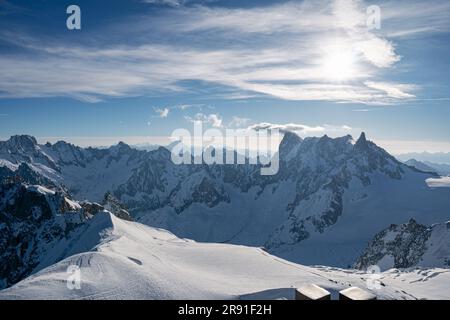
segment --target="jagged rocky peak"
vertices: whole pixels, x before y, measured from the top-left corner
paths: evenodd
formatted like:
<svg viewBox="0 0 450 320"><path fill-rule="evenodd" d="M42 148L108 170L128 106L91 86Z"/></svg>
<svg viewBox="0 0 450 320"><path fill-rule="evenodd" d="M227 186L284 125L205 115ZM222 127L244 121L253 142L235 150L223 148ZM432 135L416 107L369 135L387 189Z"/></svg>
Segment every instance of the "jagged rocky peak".
<svg viewBox="0 0 450 320"><path fill-rule="evenodd" d="M362 132L360 136L356 142L355 144L355 148L363 149L367 149L368 147L368 143L365 132Z"/></svg>
<svg viewBox="0 0 450 320"><path fill-rule="evenodd" d="M303 141L303 139L295 133L290 131L285 131L284 134L282 141L280 142L279 149L279 153L281 158L286 160L295 155L295 151L296 151Z"/></svg>
<svg viewBox="0 0 450 320"><path fill-rule="evenodd" d="M49 146L50 149L57 152L58 155L60 160L64 159L66 161L69 159L76 160L80 160L77 158L82 158L83 156L83 150L82 148L75 145L74 144L63 141L58 141L54 144Z"/></svg>
<svg viewBox="0 0 450 320"><path fill-rule="evenodd" d="M122 141L121 141L115 145L111 146L110 150L116 150L120 152L124 152L128 151L132 149L129 145Z"/></svg>
<svg viewBox="0 0 450 320"><path fill-rule="evenodd" d="M102 205L105 209L113 214L119 218L123 219L124 220L133 221L133 220L126 207L115 197L109 192L107 192L104 197L103 202L102 200Z"/></svg>
<svg viewBox="0 0 450 320"><path fill-rule="evenodd" d="M122 147L130 148L129 147L129 145L122 141L119 141L117 145L117 146Z"/></svg>
<svg viewBox="0 0 450 320"><path fill-rule="evenodd" d="M367 142L366 136L365 132L361 132L360 137L359 136L358 141L362 142L360 143Z"/></svg>
<svg viewBox="0 0 450 320"><path fill-rule="evenodd" d="M52 145L51 143L47 144L50 146L53 146L53 148L58 149L70 149L77 148L76 146L72 144L62 140L60 140L58 141Z"/></svg>
<svg viewBox="0 0 450 320"><path fill-rule="evenodd" d="M354 150L362 153L366 153L370 154L371 153L375 153L381 156L386 157L390 156L389 157L393 158L393 157L389 155L386 151L371 141L366 138L366 136L365 132L362 132L360 136L354 145Z"/></svg>
<svg viewBox="0 0 450 320"><path fill-rule="evenodd" d="M37 143L37 141L35 137L30 135L12 135L8 141L15 144L31 144L36 145Z"/></svg>
<svg viewBox="0 0 450 320"><path fill-rule="evenodd" d="M347 135L342 137L333 138L328 136L326 134L320 137L308 137L303 139L293 132L287 132L280 144L280 155L283 160L286 156L288 159L297 155L300 150L304 154L314 154L313 157L326 157L344 155L353 148L352 141L353 139L351 135Z"/></svg>
<svg viewBox="0 0 450 320"><path fill-rule="evenodd" d="M81 203L80 201L80 205L83 209L86 214L90 216L94 216L98 214L100 212L104 211L104 207L98 203L86 201L82 201Z"/></svg>
<svg viewBox="0 0 450 320"><path fill-rule="evenodd" d="M32 136L28 135L16 135L9 137L11 138L5 142L10 146L10 147L24 150L25 151L31 151L35 149L37 145L38 144L36 139Z"/></svg>
<svg viewBox="0 0 450 320"><path fill-rule="evenodd" d="M81 206L86 213L92 216L96 215L100 212L107 211L119 218L125 220L130 221L134 221L124 205L116 198L109 192L107 192L102 200L101 204L94 202L84 201L80 202Z"/></svg>
<svg viewBox="0 0 450 320"><path fill-rule="evenodd" d="M378 169L388 174L391 178L400 179L407 168L407 166L400 162L385 150L374 143L366 139L366 135L363 131L360 136L356 142L353 149L354 151L354 155L359 158L359 162L364 161L367 168L370 172Z"/></svg>
<svg viewBox="0 0 450 320"><path fill-rule="evenodd" d="M327 135L325 135L318 139L316 144L318 149L325 152L324 156L325 155L332 155L336 156L345 154L346 152L350 150L352 137L348 135L342 137L332 138Z"/></svg>
<svg viewBox="0 0 450 320"><path fill-rule="evenodd" d="M159 154L164 156L165 157L170 156L173 145L169 150L168 148L163 146L160 146L156 149L148 152L151 154ZM190 152L193 153L193 151ZM180 141L179 143L181 143Z"/></svg>
<svg viewBox="0 0 450 320"><path fill-rule="evenodd" d="M335 137L335 141L336 141L347 144L352 143L353 139L353 137L349 134L344 136L336 138Z"/></svg>
<svg viewBox="0 0 450 320"><path fill-rule="evenodd" d="M280 146L293 146L301 143L303 140L299 135L294 132L290 131L285 131L283 137L282 142L281 140Z"/></svg>

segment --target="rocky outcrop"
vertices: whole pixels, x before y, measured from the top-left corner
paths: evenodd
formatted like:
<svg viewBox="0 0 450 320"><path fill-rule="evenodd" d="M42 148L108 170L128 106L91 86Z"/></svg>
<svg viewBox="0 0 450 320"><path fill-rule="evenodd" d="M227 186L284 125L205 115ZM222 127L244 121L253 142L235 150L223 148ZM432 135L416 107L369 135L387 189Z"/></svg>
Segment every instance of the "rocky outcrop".
<svg viewBox="0 0 450 320"><path fill-rule="evenodd" d="M436 224L430 227L418 223L412 218L408 223L397 225L392 225L375 236L356 263L355 267L359 269L365 269L373 265L379 265L381 269L421 267L450 267L450 222L440 224Z"/></svg>
<svg viewBox="0 0 450 320"><path fill-rule="evenodd" d="M131 220L129 213L111 196L106 197L103 205L85 201L81 203L71 200L66 192L62 189L51 189L38 185L27 184L22 181L6 181L0 184L0 262L0 289L12 285L30 274L58 261L68 255L78 253L71 243L78 233L88 226L91 218L101 212L110 211L117 216L125 220Z"/></svg>

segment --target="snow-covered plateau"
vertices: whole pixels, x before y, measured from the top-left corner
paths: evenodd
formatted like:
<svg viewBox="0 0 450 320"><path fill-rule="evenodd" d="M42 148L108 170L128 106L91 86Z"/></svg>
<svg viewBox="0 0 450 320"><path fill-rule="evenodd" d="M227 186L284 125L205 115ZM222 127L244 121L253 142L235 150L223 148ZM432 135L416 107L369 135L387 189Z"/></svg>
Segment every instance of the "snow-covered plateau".
<svg viewBox="0 0 450 320"><path fill-rule="evenodd" d="M260 248L226 244L202 243L179 238L167 231L119 219L107 212L96 214L90 223L91 225L79 239L101 236L91 250L71 256L34 274L13 286L0 292L0 299L292 299L294 295L294 288L313 283L330 291L335 299L338 291L354 285L372 292L380 299L450 299L450 270L439 268L402 270L392 269L380 274L376 281L380 281L380 289L367 289L367 280L372 276L362 271L325 267L309 267L287 261L269 254ZM73 265L80 267L80 288L68 289L67 282L70 275L66 271Z"/></svg>

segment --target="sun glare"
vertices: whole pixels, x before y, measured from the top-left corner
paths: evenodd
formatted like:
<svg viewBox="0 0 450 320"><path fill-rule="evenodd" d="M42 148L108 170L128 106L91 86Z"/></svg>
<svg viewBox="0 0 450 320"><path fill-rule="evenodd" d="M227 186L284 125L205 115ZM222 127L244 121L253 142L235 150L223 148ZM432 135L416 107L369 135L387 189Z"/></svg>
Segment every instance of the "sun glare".
<svg viewBox="0 0 450 320"><path fill-rule="evenodd" d="M349 80L356 76L356 69L355 58L353 53L349 51L341 51L335 50L327 54L326 54L321 64L321 71L322 77L328 80L341 82Z"/></svg>

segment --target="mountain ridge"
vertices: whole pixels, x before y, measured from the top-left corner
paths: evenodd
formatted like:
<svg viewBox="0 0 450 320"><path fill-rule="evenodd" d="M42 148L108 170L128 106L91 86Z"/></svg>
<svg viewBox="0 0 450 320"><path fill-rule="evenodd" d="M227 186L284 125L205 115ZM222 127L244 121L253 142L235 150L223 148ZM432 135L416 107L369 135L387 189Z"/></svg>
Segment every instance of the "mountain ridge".
<svg viewBox="0 0 450 320"><path fill-rule="evenodd" d="M63 185L79 200L101 201L108 191L128 207L134 218L145 224L167 229L180 236L208 242L225 242L266 247L271 252L294 261L345 266L353 263L373 235L392 223L401 223L411 218L417 219L422 223L429 224L448 219L449 189L433 190L424 181L434 175L407 166L369 140L363 132L356 142L349 135L337 138L325 136L301 138L291 132L285 134L279 146L280 165L279 172L273 176L260 176L260 165L216 165L176 165L171 162L170 151L162 147L152 151L139 151L121 143L106 149L82 148L63 142L35 146L35 140L24 137L12 139L20 142L11 145L26 145L31 154L24 153L22 147L15 153L5 153L5 143L0 142L0 159L11 167L17 168L20 162L25 162L33 169L58 185ZM329 243L324 251L311 249L322 243ZM362 230L359 236L349 228L351 223ZM337 255L332 259L328 251L333 249ZM45 166L46 161L52 161L53 165ZM380 214L382 219L374 220ZM341 258L336 256L342 251ZM340 229L342 234L335 233Z"/></svg>

